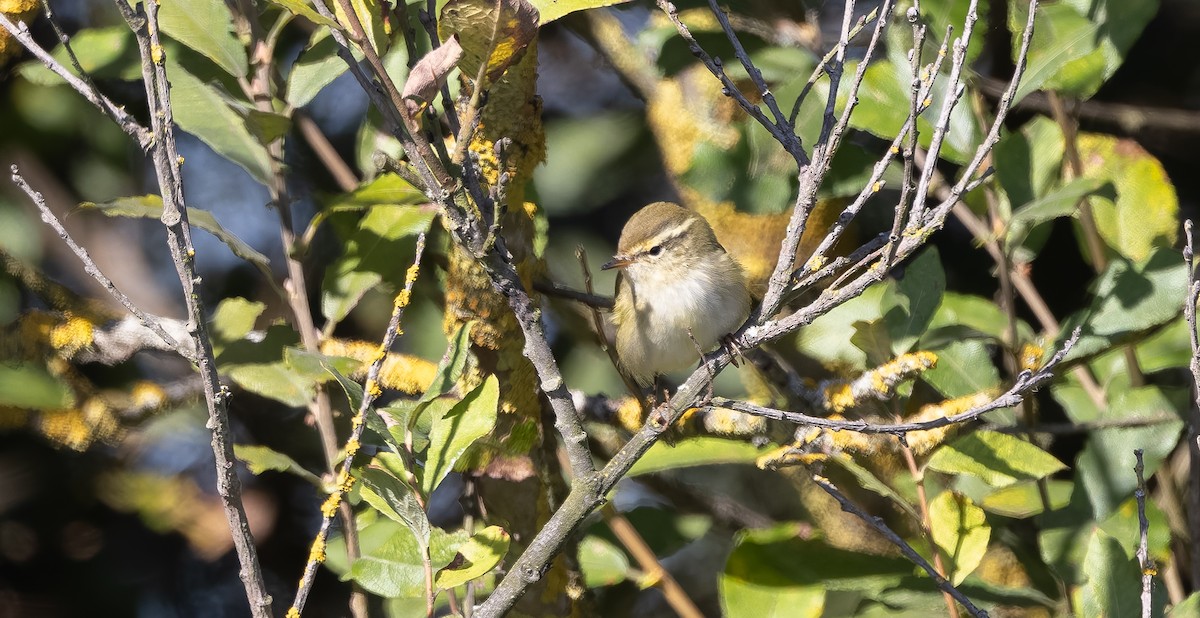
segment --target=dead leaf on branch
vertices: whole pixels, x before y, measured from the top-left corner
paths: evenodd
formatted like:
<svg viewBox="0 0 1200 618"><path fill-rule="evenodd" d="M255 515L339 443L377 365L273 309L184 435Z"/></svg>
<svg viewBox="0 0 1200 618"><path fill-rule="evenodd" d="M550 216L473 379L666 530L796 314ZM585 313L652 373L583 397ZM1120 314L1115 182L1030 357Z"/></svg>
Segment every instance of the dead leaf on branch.
<svg viewBox="0 0 1200 618"><path fill-rule="evenodd" d="M464 55L457 35L453 35L439 47L422 57L413 68L404 86L402 96L405 102L406 113L410 119L414 118L432 101L450 73Z"/></svg>
<svg viewBox="0 0 1200 618"><path fill-rule="evenodd" d="M538 10L526 0L451 0L442 9L439 24L439 34L445 40L457 34L464 52L459 65L464 73L472 77L478 75L480 67L486 63L485 81L489 83L498 79L508 67L519 61L536 36L540 17Z"/></svg>

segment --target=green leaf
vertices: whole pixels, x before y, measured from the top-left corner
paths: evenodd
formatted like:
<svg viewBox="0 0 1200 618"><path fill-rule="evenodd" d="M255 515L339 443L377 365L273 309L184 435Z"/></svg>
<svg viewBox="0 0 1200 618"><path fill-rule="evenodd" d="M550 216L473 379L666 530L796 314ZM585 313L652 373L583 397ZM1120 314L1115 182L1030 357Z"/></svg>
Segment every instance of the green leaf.
<svg viewBox="0 0 1200 618"><path fill-rule="evenodd" d="M976 431L942 446L936 450L926 465L930 469L951 474L967 474L978 477L991 485L999 487L1010 485L1022 480L1036 480L1067 468L1060 461L1035 445L1014 436L990 431Z"/></svg>
<svg viewBox="0 0 1200 618"><path fill-rule="evenodd" d="M126 25L103 28L87 28L79 30L71 36L71 47L84 70L94 79L118 79L128 81L140 79L141 75L138 53L132 33ZM45 86L64 84L63 80L37 60L20 64L16 72L28 81ZM62 66L73 67L65 47L60 44L54 48L51 56Z"/></svg>
<svg viewBox="0 0 1200 618"><path fill-rule="evenodd" d="M798 537L798 528L793 524L782 524L773 528L741 531L735 537L735 545L719 578L719 591L724 616L820 616L825 606L827 595L838 591L879 592L900 582L902 578L912 572L912 564L898 557L886 557L831 547L821 540L805 540Z"/></svg>
<svg viewBox="0 0 1200 618"><path fill-rule="evenodd" d="M879 319L882 315L880 308L882 299L887 289L887 285L875 285L868 288L859 296L841 304L815 320L808 326L800 330L796 338L798 350L827 366L833 365L853 367L861 369L866 367L866 355L849 341L846 335L857 321L871 322Z"/></svg>
<svg viewBox="0 0 1200 618"><path fill-rule="evenodd" d="M530 4L538 10L540 17L539 25L544 25L573 12L622 4L630 0L530 0Z"/></svg>
<svg viewBox="0 0 1200 618"><path fill-rule="evenodd" d="M406 260L397 259L399 255L411 254L411 237L428 229L433 219L434 212L419 207L406 205L381 205L370 208L359 224L357 230L347 242L345 252L325 273L322 296L322 313L335 322L343 320L367 292L385 282L391 285L400 285L408 264Z"/></svg>
<svg viewBox="0 0 1200 618"><path fill-rule="evenodd" d="M302 17L319 26L324 26L341 30L341 26L334 21L321 15L304 0L268 0L270 3L280 7L296 16Z"/></svg>
<svg viewBox="0 0 1200 618"><path fill-rule="evenodd" d="M247 466L253 474L260 475L267 471L276 471L292 473L321 489L324 486L320 478L306 469L289 456L264 446L235 444L234 446L235 456Z"/></svg>
<svg viewBox="0 0 1200 618"><path fill-rule="evenodd" d="M980 505L986 511L1013 518L1027 518L1044 513L1044 507L1037 481L1023 481L998 489L988 494L981 500ZM1071 481L1050 480L1046 482L1051 511L1063 508L1069 502L1074 485Z"/></svg>
<svg viewBox="0 0 1200 618"><path fill-rule="evenodd" d="M260 302L252 302L240 297L230 297L222 300L213 314L212 321L212 335L217 342L229 342L241 340L247 336L253 328L256 321L265 309L266 305Z"/></svg>
<svg viewBox="0 0 1200 618"><path fill-rule="evenodd" d="M737 464L752 463L767 450L742 441L705 436L683 439L672 446L657 441L632 467L626 475L631 477L682 468L716 464Z"/></svg>
<svg viewBox="0 0 1200 618"><path fill-rule="evenodd" d="M1195 592L1190 595L1182 602L1174 606L1171 611L1167 614L1170 618L1196 618L1200 617L1200 592Z"/></svg>
<svg viewBox="0 0 1200 618"><path fill-rule="evenodd" d="M959 341L970 338L961 332L956 332L948 327L960 326L972 330L976 336L984 335L996 341L1003 341L1007 339L1009 317L992 301L979 296L956 293L947 291L942 297L942 301L930 322L929 327L920 340L918 348L935 350L955 341ZM1017 326L1018 340L1029 341L1034 338L1034 332L1025 322L1019 320Z"/></svg>
<svg viewBox="0 0 1200 618"><path fill-rule="evenodd" d="M232 17L223 0L165 0L160 2L158 15L162 31L188 47L207 57L232 76L241 77L246 75L248 63L245 50L232 32Z"/></svg>
<svg viewBox="0 0 1200 618"><path fill-rule="evenodd" d="M1131 496L1127 499L1106 519L1100 522L1098 527L1121 545L1127 558L1135 559L1140 541L1140 532L1136 498ZM1150 557L1156 560L1169 559L1171 534L1170 528L1165 515L1153 499L1148 496L1145 503L1145 511L1148 522L1147 547Z"/></svg>
<svg viewBox="0 0 1200 618"><path fill-rule="evenodd" d="M315 383L323 383L348 373L352 373L361 367L362 363L358 360L345 357L328 356L320 353L313 353L298 347L288 347L283 349L283 360L286 366L297 374ZM361 402L361 387L357 392L357 399L352 399L352 403L356 404Z"/></svg>
<svg viewBox="0 0 1200 618"><path fill-rule="evenodd" d="M422 476L422 489L426 495L431 495L465 452L475 441L489 433L495 425L499 395L499 382L495 375L491 375L443 415L433 418L425 470Z"/></svg>
<svg viewBox="0 0 1200 618"><path fill-rule="evenodd" d="M590 535L583 538L578 547L578 554L579 566L583 574L585 585L589 588L596 588L610 586L624 581L629 577L630 567L628 558L623 551L608 541L598 536Z"/></svg>
<svg viewBox="0 0 1200 618"><path fill-rule="evenodd" d="M933 541L950 560L951 581L958 586L978 566L986 552L992 528L986 523L984 511L974 504L968 497L946 490L933 499L929 505L930 531Z"/></svg>
<svg viewBox="0 0 1200 618"><path fill-rule="evenodd" d="M373 466L362 469L360 473L363 486L360 493L366 502L389 518L405 525L411 532L418 546L423 550L429 546L431 535L429 521L416 496L414 489L382 468Z"/></svg>
<svg viewBox="0 0 1200 618"><path fill-rule="evenodd" d="M319 29L313 36L313 40L294 63L288 76L286 98L289 104L297 108L307 105L322 89L348 70L348 65L337 53L338 47L327 29ZM361 53L356 52L355 57L356 61L362 61ZM357 46L352 46L352 50L356 50Z"/></svg>
<svg viewBox="0 0 1200 618"><path fill-rule="evenodd" d="M1092 211L1100 236L1113 251L1135 262L1145 261L1156 249L1170 248L1174 245L1179 226L1179 204L1175 189L1161 163L1133 140L1082 132L1077 139L1079 154L1084 163L1084 177L1111 182L1116 186L1116 198L1096 196L1091 199Z"/></svg>
<svg viewBox="0 0 1200 618"><path fill-rule="evenodd" d="M363 557L353 563L341 578L356 581L369 591L387 598L424 597L426 583L422 558L423 552L410 532L404 529L396 529L397 525L389 520L384 520L367 527L362 536L377 537L374 528L379 527L381 532L391 530L391 535L379 540L373 537L371 544L363 543ZM469 535L464 531L447 533L439 528L432 528L429 546L430 565L434 572L449 564ZM331 552L344 546L340 542L337 547L331 542Z"/></svg>
<svg viewBox="0 0 1200 618"><path fill-rule="evenodd" d="M412 534L407 531L400 531L373 552L354 561L344 579L349 579L356 582L366 590L385 598L423 596L426 583L422 548L418 546Z"/></svg>
<svg viewBox="0 0 1200 618"><path fill-rule="evenodd" d="M482 576L493 569L507 554L511 539L510 534L498 526L490 526L474 534L471 539L458 548L458 553L449 565L436 574L435 583L439 589L450 589Z"/></svg>
<svg viewBox="0 0 1200 618"><path fill-rule="evenodd" d="M1172 249L1158 249L1144 264L1135 264L1117 256L1092 286L1092 301L1087 309L1073 314L1064 320L1062 333L1056 345L1060 345L1076 326L1082 325L1082 333L1079 341L1067 356L1069 360L1094 355L1115 345L1129 341L1143 332L1170 321L1182 312L1182 300L1186 291L1186 271L1181 255Z"/></svg>
<svg viewBox="0 0 1200 618"><path fill-rule="evenodd" d="M891 140L907 120L910 109L907 103L897 105L898 101L909 101L912 76L909 63L901 56L890 55L888 59L872 62L865 72L863 83L859 91L859 104L850 120L851 125L886 140ZM941 158L957 163L965 163L973 153L981 132L972 117L969 107L960 103L950 114L950 127L940 153ZM919 142L922 148L929 148L934 129L928 119L940 113L948 82L948 75L943 72L938 75L930 95L933 104L928 112L918 119ZM848 89L842 88L838 96L838 114L844 107ZM858 70L848 62L845 71L850 72ZM911 38L904 46L904 50L911 49ZM948 69L949 63L943 63L943 68Z"/></svg>
<svg viewBox="0 0 1200 618"><path fill-rule="evenodd" d="M75 397L68 385L51 375L41 366L25 363L0 362L0 406L10 406L18 408L53 410L69 408L75 405Z"/></svg>
<svg viewBox="0 0 1200 618"><path fill-rule="evenodd" d="M188 206L187 211L189 225L199 228L211 234L227 246L237 256L251 263L264 268L269 266L269 259L220 225L211 212ZM95 208L107 216L120 216L140 218L161 218L163 209L161 195L150 195L124 197L101 203L85 202L80 204L80 209Z"/></svg>
<svg viewBox="0 0 1200 618"><path fill-rule="evenodd" d="M1000 382L999 374L984 343L977 340L955 341L940 349L933 351L938 355L937 365L921 374L921 378L935 388L946 398L956 398L995 388Z"/></svg>
<svg viewBox="0 0 1200 618"><path fill-rule="evenodd" d="M1091 535L1082 565L1083 582L1076 592L1076 606L1079 616L1112 617L1134 615L1141 606L1140 597L1141 570L1135 561L1126 557L1119 543L1104 533L1097 530ZM1162 616L1163 597L1159 581L1155 586L1159 591L1158 595L1152 594L1152 603L1158 609L1152 614Z"/></svg>
<svg viewBox="0 0 1200 618"><path fill-rule="evenodd" d="M1061 129L1057 123L1045 116L1037 116L1028 122L1017 132L1002 130L1001 138L993 152L995 172L1003 191L1001 195L1007 198L1009 210L1002 211L1006 219L1011 217L1011 209L1043 197L1049 188L1060 180L1060 170L1065 150L1065 142Z"/></svg>
<svg viewBox="0 0 1200 618"><path fill-rule="evenodd" d="M1165 457L1175 448L1184 422L1178 421L1140 427L1113 427L1097 429L1091 432L1075 466L1079 482L1085 489L1094 517L1098 520L1107 518L1119 504L1132 494L1137 482L1131 470L1134 463L1132 448L1144 448L1145 475L1150 476L1155 472ZM1157 387L1121 388L1110 394L1107 407L1098 408L1079 386L1070 383L1053 386L1051 393L1074 423L1152 419L1175 416L1180 407L1187 405L1187 394L1182 390L1173 391L1178 403L1172 402L1164 389Z"/></svg>
<svg viewBox="0 0 1200 618"><path fill-rule="evenodd" d="M293 407L304 407L315 395L315 382L300 375L280 362L273 363L256 363L235 365L224 369L228 376L240 387L264 397L276 400Z"/></svg>
<svg viewBox="0 0 1200 618"><path fill-rule="evenodd" d="M881 301L884 322L893 341L893 352L898 355L908 352L925 331L940 303L946 286L945 276L936 247L929 247L905 266L903 277L898 279L895 286L889 288Z"/></svg>
<svg viewBox="0 0 1200 618"><path fill-rule="evenodd" d="M261 183L266 184L271 175L269 155L265 147L248 130L242 117L229 106L225 98L213 85L206 83L176 63L169 62L168 72L170 77L172 106L175 120L181 129L195 136L221 155L240 166Z"/></svg>
<svg viewBox="0 0 1200 618"><path fill-rule="evenodd" d="M1076 179L1043 196L1028 203L1018 209L1009 221L1005 243L1010 249L1022 244L1033 227L1060 217L1075 215L1082 197L1099 193L1111 200L1116 194L1111 184L1101 179L1084 177Z"/></svg>
<svg viewBox="0 0 1200 618"><path fill-rule="evenodd" d="M1070 91L1079 92L1098 82L1102 73L1089 65L1072 63L1095 50L1098 24L1088 20L1065 3L1039 4L1035 21L1035 28L1029 51L1026 70L1014 96L1014 105L1030 93L1042 89L1055 90L1073 87ZM1020 48L1022 31L1028 18L1028 4L1010 2L1008 15L1014 53Z"/></svg>

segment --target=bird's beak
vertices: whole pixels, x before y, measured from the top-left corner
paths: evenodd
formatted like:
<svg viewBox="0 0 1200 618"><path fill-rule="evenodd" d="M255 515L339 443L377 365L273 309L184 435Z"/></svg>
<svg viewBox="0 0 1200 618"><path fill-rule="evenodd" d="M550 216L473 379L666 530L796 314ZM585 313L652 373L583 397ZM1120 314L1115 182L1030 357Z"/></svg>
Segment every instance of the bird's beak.
<svg viewBox="0 0 1200 618"><path fill-rule="evenodd" d="M613 259L601 266L601 270L608 270L616 268L623 268L629 265L633 260L617 255L613 257Z"/></svg>

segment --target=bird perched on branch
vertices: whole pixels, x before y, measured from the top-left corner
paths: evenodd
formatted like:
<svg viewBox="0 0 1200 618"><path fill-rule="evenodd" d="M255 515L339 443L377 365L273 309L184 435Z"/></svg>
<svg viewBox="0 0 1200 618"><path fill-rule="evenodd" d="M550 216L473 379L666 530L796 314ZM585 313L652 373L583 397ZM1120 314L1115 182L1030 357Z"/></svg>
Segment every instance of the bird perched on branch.
<svg viewBox="0 0 1200 618"><path fill-rule="evenodd" d="M632 216L622 230L616 254L602 269L620 269L613 315L616 331L616 348L623 370L643 386L651 383L656 375L681 369L698 360L701 352L708 352L746 320L752 302L743 270L718 241L709 222L694 212L673 203L657 202L646 206Z"/></svg>

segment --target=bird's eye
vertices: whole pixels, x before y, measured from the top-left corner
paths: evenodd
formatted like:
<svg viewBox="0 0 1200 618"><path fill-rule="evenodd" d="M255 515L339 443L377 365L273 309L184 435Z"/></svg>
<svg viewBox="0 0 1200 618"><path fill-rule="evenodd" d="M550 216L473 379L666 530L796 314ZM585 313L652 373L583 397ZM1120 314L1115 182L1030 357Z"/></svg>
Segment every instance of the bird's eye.
<svg viewBox="0 0 1200 618"><path fill-rule="evenodd" d="M649 251L650 256L657 256L662 253L663 249L661 245L654 245Z"/></svg>

